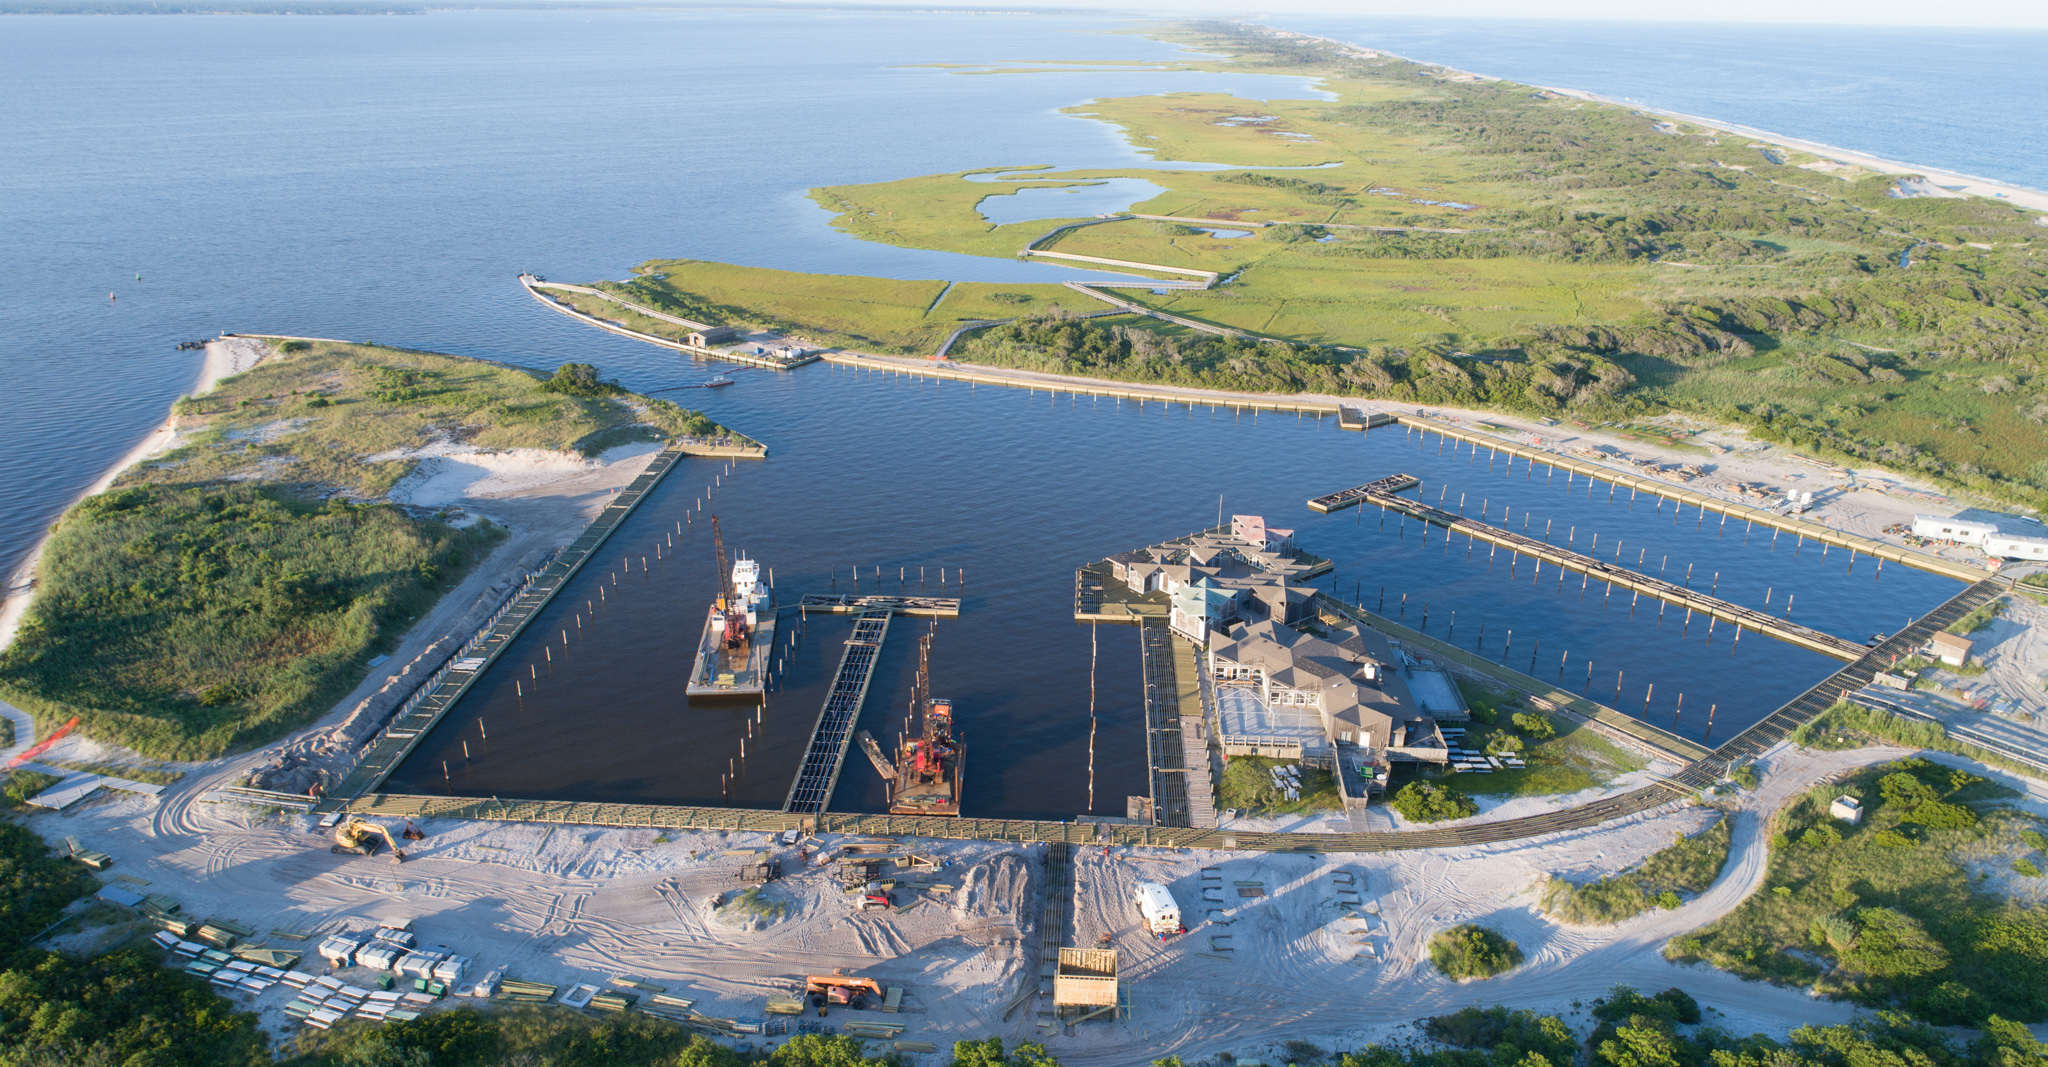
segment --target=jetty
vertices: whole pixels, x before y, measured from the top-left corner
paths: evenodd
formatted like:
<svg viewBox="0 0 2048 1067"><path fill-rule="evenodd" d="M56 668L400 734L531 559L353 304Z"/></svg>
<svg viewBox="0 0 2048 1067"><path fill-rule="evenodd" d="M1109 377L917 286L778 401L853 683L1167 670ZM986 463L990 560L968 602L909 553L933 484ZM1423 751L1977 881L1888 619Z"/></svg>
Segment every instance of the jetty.
<svg viewBox="0 0 2048 1067"><path fill-rule="evenodd" d="M550 282L532 275L521 274L518 281L528 293L544 305L563 314L612 333L701 357L778 370L789 370L821 360L821 354L809 350L798 356L747 353L739 347L718 348L636 330L620 322L589 314L543 291L554 290L598 298L651 318L662 320L693 331L692 336L716 337L720 327L681 318L625 300L614 294L590 287Z"/></svg>
<svg viewBox="0 0 2048 1067"><path fill-rule="evenodd" d="M1698 592L1686 586L1645 575L1623 566L1396 495L1397 491L1419 485L1419 480L1404 473L1310 500L1310 508L1325 512L1362 503L1370 503L1444 529L1446 540L1458 533L1504 547L1537 561L1580 573L1634 593L1640 593L1737 626L1737 640L1744 628L1847 661L1855 661L1867 654L1867 646Z"/></svg>

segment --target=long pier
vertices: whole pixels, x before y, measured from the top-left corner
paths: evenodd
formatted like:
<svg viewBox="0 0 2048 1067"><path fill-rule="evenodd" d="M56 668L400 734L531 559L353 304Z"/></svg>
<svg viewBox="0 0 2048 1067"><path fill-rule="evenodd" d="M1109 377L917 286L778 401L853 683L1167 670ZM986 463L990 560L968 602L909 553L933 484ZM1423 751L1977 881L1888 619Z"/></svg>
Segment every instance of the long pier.
<svg viewBox="0 0 2048 1067"><path fill-rule="evenodd" d="M1849 533L1818 523L1766 509L1729 501L1684 488L1662 480L1626 473L1466 430L1425 416L1406 414L1397 416L1402 425L1449 439L1488 449L1493 454L1515 457L1609 483L1612 487L1650 494L1701 510L1701 522L1705 513L1720 513L1725 520L1734 519L1795 534L1799 537L1968 582L1980 581L1986 574L1981 568Z"/></svg>
<svg viewBox="0 0 2048 1067"><path fill-rule="evenodd" d="M1341 496L1349 501L1342 506L1363 502L1417 518L1446 530L1446 540L1458 532L1505 547L1538 561L1585 574L1626 590L1642 593L1701 614L1738 625L1737 640L1744 628L1848 661L1857 660L1868 651L1864 645L1697 592L1685 586L1644 575L1622 566L1402 497L1377 487L1405 482L1403 489L1420 483L1408 475L1399 475L1311 501L1310 505Z"/></svg>
<svg viewBox="0 0 2048 1067"><path fill-rule="evenodd" d="M440 681L410 709L392 721L359 760L354 770L331 790L316 810L330 812L379 787L480 677L484 675L526 627L581 568L687 453L674 443L656 455L643 472L618 492L584 531L533 578L525 590L498 617L487 635L445 673Z"/></svg>
<svg viewBox="0 0 2048 1067"><path fill-rule="evenodd" d="M1582 829L1686 799L1722 779L1735 765L1757 756L1849 694L1864 687L1897 656L1907 655L1935 633L2010 588L2008 581L1988 578L1976 583L1666 781L1573 808L1524 817L1440 829L1362 833L1264 833L1216 829L952 817L809 813L741 809L378 794L348 804L349 810L378 817L434 817L579 825L775 832L794 829L824 833L1021 842L1058 842L1168 848L1357 853L1453 847L1527 839L1547 834Z"/></svg>
<svg viewBox="0 0 2048 1067"><path fill-rule="evenodd" d="M838 668L813 731L812 737L782 810L786 812L821 814L830 800L840 774L892 614L886 607L865 610L855 622L853 634L847 639Z"/></svg>

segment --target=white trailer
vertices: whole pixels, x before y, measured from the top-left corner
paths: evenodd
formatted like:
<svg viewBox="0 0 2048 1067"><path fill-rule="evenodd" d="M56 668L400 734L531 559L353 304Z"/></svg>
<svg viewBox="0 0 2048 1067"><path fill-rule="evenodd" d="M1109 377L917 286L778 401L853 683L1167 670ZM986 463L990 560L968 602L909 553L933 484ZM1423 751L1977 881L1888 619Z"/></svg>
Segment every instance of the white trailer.
<svg viewBox="0 0 2048 1067"><path fill-rule="evenodd" d="M1135 898L1148 932L1155 934L1177 934L1183 931L1181 915L1169 889L1160 883L1142 882L1136 886Z"/></svg>

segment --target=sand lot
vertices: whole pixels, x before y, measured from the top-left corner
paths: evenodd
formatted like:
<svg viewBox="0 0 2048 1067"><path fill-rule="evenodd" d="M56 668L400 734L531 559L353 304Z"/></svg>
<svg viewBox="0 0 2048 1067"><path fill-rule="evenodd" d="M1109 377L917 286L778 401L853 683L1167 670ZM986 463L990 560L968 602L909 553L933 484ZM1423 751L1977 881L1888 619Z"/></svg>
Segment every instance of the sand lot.
<svg viewBox="0 0 2048 1067"><path fill-rule="evenodd" d="M190 916L236 919L274 947L313 947L271 935L271 929L346 929L410 919L421 937L523 978L565 986L632 974L697 1000L697 1010L719 1017L760 1017L765 997L804 975L840 968L907 989L909 1010L898 1017L836 1009L827 1023L859 1017L907 1024L905 1038L939 1043L997 1034L1016 1041L1041 1036L1033 1003L1002 1019L1003 1007L1031 973L1044 873L1044 845L913 840L900 846L949 864L937 876L957 889L925 898L897 889L897 912L859 912L827 863L846 843L828 835L781 847L767 835L431 820L407 863L332 854L310 817L208 799L207 789L232 779L228 770L190 777L157 801L115 792L28 823L50 840L72 835L116 858L114 869L180 901ZM1065 1064L1129 1064L1134 1050L1199 1058L1226 1050L1246 1057L1288 1038L1307 1037L1327 1047L1354 1048L1422 1017L1474 1003L1504 1003L1566 1013L1618 983L1688 989L1744 1034L1849 1018L1850 1007L1662 960L1662 942L1728 912L1763 879L1768 813L1807 785L1903 750L1822 753L1780 748L1762 760L1763 788L1723 800L1736 827L1730 860L1717 884L1681 909L1651 913L1614 928L1570 928L1541 915L1535 900L1546 877L1592 878L1622 870L1723 813L1680 804L1595 828L1502 845L1358 855L1240 853L1077 847L1066 945L1093 946L1105 934L1120 953L1132 1011L1126 1020L1093 1022L1047 1039ZM1494 925L1522 945L1529 962L1496 979L1461 985L1442 979L1426 962L1425 943L1436 930L1466 920ZM734 889L748 849L780 856L786 875L769 892L788 907L778 921L737 921L714 905ZM1180 905L1190 933L1162 941L1144 934L1131 901L1137 881L1166 883ZM277 1033L289 1032L286 987L247 999ZM1358 908L1338 903L1339 884L1361 886ZM1258 883L1262 896L1239 897L1239 883Z"/></svg>

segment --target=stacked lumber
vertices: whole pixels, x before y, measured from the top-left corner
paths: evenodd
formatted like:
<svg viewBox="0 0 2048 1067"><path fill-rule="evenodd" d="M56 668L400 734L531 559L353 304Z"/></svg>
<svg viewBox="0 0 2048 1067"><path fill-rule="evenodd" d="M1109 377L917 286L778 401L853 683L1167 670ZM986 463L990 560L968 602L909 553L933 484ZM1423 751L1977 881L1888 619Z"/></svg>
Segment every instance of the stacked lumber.
<svg viewBox="0 0 2048 1067"><path fill-rule="evenodd" d="M693 1014L690 1010L694 1004L694 1000L665 993L655 993L639 1008L643 1013L678 1022L687 1022Z"/></svg>
<svg viewBox="0 0 2048 1067"><path fill-rule="evenodd" d="M68 858L80 863L94 870L104 870L112 865L113 859L107 854L85 848L74 835L64 839Z"/></svg>
<svg viewBox="0 0 2048 1067"><path fill-rule="evenodd" d="M639 999L637 994L607 991L603 991L592 996L587 1006L592 1009L615 1013L623 1013L632 1009Z"/></svg>
<svg viewBox="0 0 2048 1067"><path fill-rule="evenodd" d="M549 984L507 977L500 981L493 999L497 1000L524 1003L546 1003L554 998L557 986Z"/></svg>
<svg viewBox="0 0 2048 1067"><path fill-rule="evenodd" d="M841 1028L849 1035L880 1040L890 1040L898 1037L908 1028L901 1024L859 1020L843 1023Z"/></svg>

